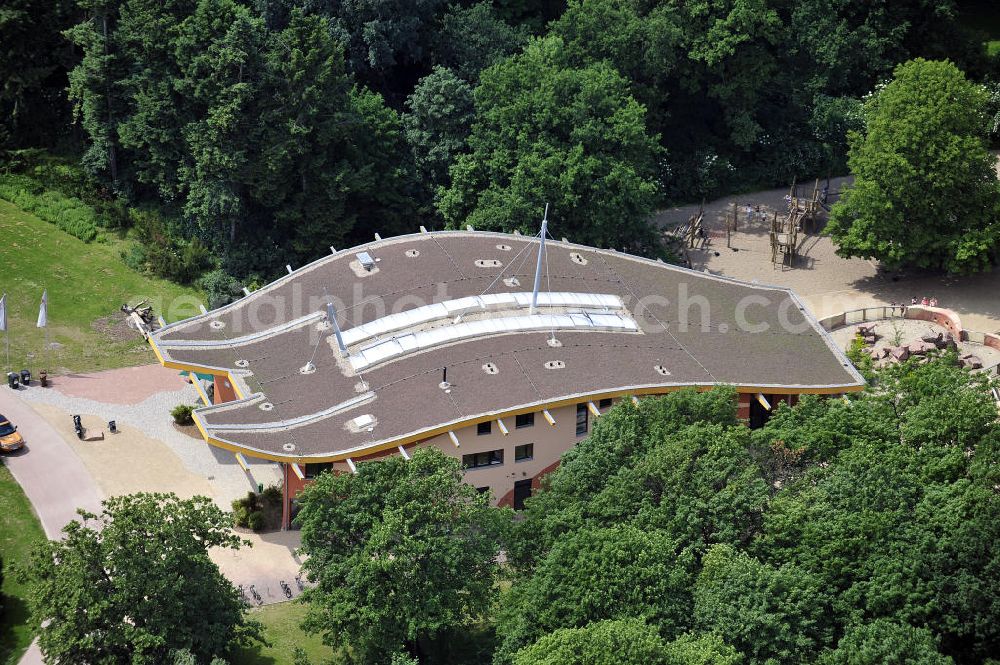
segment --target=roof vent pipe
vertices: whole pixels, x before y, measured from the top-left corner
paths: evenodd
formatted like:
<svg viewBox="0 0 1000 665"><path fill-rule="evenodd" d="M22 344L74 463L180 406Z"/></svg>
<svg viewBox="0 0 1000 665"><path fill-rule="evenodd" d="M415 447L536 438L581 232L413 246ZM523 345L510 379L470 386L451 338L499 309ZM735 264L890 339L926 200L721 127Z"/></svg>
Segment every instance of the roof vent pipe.
<svg viewBox="0 0 1000 665"><path fill-rule="evenodd" d="M547 219L548 203L546 203L540 234L540 243L536 268L531 306L528 314L535 314L537 306L537 298L540 286L541 272L543 264L545 249L545 243L547 232Z"/></svg>
<svg viewBox="0 0 1000 665"><path fill-rule="evenodd" d="M328 303L326 307L327 309L327 318L332 327L342 356L347 356L348 351L342 337L341 331L338 324L334 307L332 303Z"/></svg>

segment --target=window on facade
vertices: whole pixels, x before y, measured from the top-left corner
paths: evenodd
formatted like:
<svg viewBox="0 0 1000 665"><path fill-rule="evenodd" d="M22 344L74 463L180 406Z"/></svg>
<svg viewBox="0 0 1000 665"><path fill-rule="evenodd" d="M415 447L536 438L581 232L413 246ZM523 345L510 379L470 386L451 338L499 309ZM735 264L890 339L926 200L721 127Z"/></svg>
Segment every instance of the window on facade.
<svg viewBox="0 0 1000 665"><path fill-rule="evenodd" d="M529 427L532 427L534 423L534 413L527 413L525 414L521 414L516 416L515 425L517 429Z"/></svg>
<svg viewBox="0 0 1000 665"><path fill-rule="evenodd" d="M498 465L503 465L503 449L463 455L462 462L464 467L468 469L472 469Z"/></svg>
<svg viewBox="0 0 1000 665"><path fill-rule="evenodd" d="M487 422L482 422L477 425L477 435L490 435L492 427L492 421L485 421Z"/></svg>
<svg viewBox="0 0 1000 665"><path fill-rule="evenodd" d="M604 409L612 407L612 398L606 398L600 400L598 405L600 409Z"/></svg>
<svg viewBox="0 0 1000 665"><path fill-rule="evenodd" d="M309 463L305 464L304 473L305 478L310 479L316 478L321 472L332 470L333 464L332 462L327 462L325 463Z"/></svg>
<svg viewBox="0 0 1000 665"><path fill-rule="evenodd" d="M514 450L515 454L515 461L524 461L533 459L533 443L530 443L516 446Z"/></svg>
<svg viewBox="0 0 1000 665"><path fill-rule="evenodd" d="M576 420L576 435L581 436L586 435L588 430L588 414L589 416L588 408L586 403L581 403L577 405Z"/></svg>

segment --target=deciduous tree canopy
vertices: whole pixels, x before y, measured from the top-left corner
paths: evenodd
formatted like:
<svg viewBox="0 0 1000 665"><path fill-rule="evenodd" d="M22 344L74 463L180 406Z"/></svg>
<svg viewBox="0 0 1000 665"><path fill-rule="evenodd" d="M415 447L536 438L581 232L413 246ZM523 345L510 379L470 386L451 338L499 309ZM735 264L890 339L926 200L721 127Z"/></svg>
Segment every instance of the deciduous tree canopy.
<svg viewBox="0 0 1000 665"><path fill-rule="evenodd" d="M349 647L361 662L387 662L402 646L418 657L435 636L452 628L472 625L486 616L499 570L495 564L511 513L490 507L488 498L463 481L458 462L431 448L415 452L409 462L400 457L359 465L357 474L322 474L301 497L302 552L308 556L303 568L316 586L304 592L310 607L306 628L322 634L325 643L338 647Z"/></svg>
<svg viewBox="0 0 1000 665"><path fill-rule="evenodd" d="M1000 186L997 179L995 157L988 152L985 140L988 127L984 112L988 99L986 89L967 80L951 62L917 60L897 67L893 81L874 94L865 105L865 130L851 135L849 165L857 180L833 209L829 229L842 255L876 258L889 267L914 266L958 272L972 272L990 267L1000 236Z"/></svg>
<svg viewBox="0 0 1000 665"><path fill-rule="evenodd" d="M81 513L82 521L73 521L64 529L65 539L41 543L23 574L30 580L32 617L41 623L39 642L48 662L164 664L175 651L185 650L202 662L207 662L215 656L226 656L233 647L260 639L260 625L247 619L239 592L221 573L207 552L214 547L237 549L244 543L230 531L231 519L206 497L180 500L175 495L139 494L106 499L101 515Z"/></svg>

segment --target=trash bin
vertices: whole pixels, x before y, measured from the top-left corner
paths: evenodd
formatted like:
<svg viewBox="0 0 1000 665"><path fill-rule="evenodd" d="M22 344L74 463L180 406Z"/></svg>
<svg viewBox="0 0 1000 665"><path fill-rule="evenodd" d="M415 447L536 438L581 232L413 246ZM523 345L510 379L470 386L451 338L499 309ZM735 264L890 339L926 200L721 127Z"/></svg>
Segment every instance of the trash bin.
<svg viewBox="0 0 1000 665"><path fill-rule="evenodd" d="M7 375L7 380L9 388L13 389L17 389L19 384L19 378L18 374L10 371Z"/></svg>
<svg viewBox="0 0 1000 665"><path fill-rule="evenodd" d="M20 380L22 385L27 386L29 385L31 377L31 372L27 369L22 369L20 373Z"/></svg>
<svg viewBox="0 0 1000 665"><path fill-rule="evenodd" d="M116 422L115 420L112 420L108 422L108 427L109 431L113 434L117 433L117 429Z"/></svg>

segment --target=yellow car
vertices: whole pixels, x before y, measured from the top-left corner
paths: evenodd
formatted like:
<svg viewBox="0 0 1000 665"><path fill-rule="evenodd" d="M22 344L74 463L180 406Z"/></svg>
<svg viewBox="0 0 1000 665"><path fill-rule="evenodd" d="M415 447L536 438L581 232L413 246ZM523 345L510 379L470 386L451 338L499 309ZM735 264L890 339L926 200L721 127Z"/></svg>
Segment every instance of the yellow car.
<svg viewBox="0 0 1000 665"><path fill-rule="evenodd" d="M13 425L2 415L0 415L0 451L9 452L17 450L23 447L24 443L23 439L17 431L17 427Z"/></svg>

